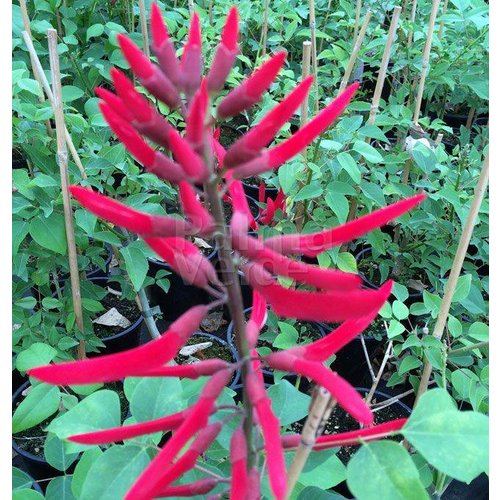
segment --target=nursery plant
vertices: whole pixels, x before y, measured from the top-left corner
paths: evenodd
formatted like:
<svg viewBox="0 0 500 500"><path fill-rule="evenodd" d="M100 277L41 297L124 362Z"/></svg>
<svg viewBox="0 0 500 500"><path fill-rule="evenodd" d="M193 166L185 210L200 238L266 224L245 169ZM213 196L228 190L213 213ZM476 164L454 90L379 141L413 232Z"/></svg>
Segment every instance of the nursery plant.
<svg viewBox="0 0 500 500"><path fill-rule="evenodd" d="M474 412L460 412L444 389L433 389L423 396L411 417L376 424L372 411L356 389L329 367L332 356L363 332L387 304L394 286L383 271L375 289L365 287L360 276L336 261L340 269L307 263L338 247L380 229L425 201L426 194L409 195L389 205L373 186L363 186L379 208L343 225L305 226L302 233L272 229L274 216L285 217L293 175L286 164L325 132L345 110L360 85L353 83L292 135L277 144L272 143L308 95L314 78L304 78L225 151L217 127L260 102L285 64L286 52L277 51L226 93L224 84L236 82L231 72L239 53L238 9L231 7L205 77L200 20L194 12L180 59L159 7L153 2L151 13L152 48L157 63L150 60L129 37L118 33L116 40L142 90L121 70L111 69L114 90L98 87L99 109L116 136L145 170L167 185L157 191L177 194L182 213L153 207L163 199L160 195L141 197L139 182L136 193L111 189L111 195L133 194L121 201L92 190L92 186L109 193L109 183L94 182L91 176L70 188L72 195L86 210L105 221L112 234L138 234L139 240L124 235L125 248L145 245L186 282L207 292L211 302L192 307L172 323L160 337L131 350L81 360L27 367L34 391L50 395L51 407L36 423L62 412L47 425L52 439L67 440L62 455L83 452L74 473L49 484L51 492L83 498L111 498L142 499L193 496L242 499L288 498L317 492L317 484L329 489L346 478L350 491L358 498L429 498L429 493L440 495L452 478L468 482L487 469L487 416ZM179 365L172 362L207 317L221 305L228 308L240 361L233 363L217 358ZM285 338L275 352L256 351L257 341L266 320L268 306L277 317L339 324L324 337L312 342L295 345ZM243 179L254 178L276 171L282 188L277 202L261 197L261 224L255 222L244 193ZM321 435L324 424L314 416L320 401L330 410L337 406L353 417L360 427L352 431ZM266 391L263 372L267 367L311 381L308 398L283 380ZM219 271L192 241L196 236L215 241L220 267ZM330 449L364 443L345 469ZM118 395L101 385L123 381L124 397L130 404L131 416L121 415ZM245 318L239 271L253 289L251 317ZM411 455L395 441L371 442L402 433L417 453ZM20 403L15 421L19 429L28 427L29 404ZM351 194L348 184L336 181L329 183L330 203L335 208L335 188L343 190L340 195ZM236 370L241 370L242 392L238 395L226 388ZM356 117L338 137L334 146L360 127ZM287 432L291 423L307 417L302 435ZM294 397L298 408L277 407L277 397ZM356 141L353 148L368 160L373 151ZM80 401L65 387L80 388L88 395ZM148 201L148 210L138 210L134 198ZM134 277L134 251L125 259ZM389 314L402 321L401 307L393 307ZM325 467L338 472L336 478L323 478ZM232 203L231 217L224 213L223 199ZM344 167L356 162L344 157ZM445 451L468 457L448 457ZM463 384L454 387L463 396ZM291 333L282 323L282 334ZM481 406L475 395L473 407Z"/></svg>

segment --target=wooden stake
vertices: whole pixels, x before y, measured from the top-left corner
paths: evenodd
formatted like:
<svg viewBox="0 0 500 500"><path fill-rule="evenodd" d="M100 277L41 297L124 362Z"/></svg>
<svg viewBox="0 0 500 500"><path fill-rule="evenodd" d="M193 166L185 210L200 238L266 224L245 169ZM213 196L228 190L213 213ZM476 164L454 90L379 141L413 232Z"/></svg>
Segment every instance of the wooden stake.
<svg viewBox="0 0 500 500"><path fill-rule="evenodd" d="M487 187L488 182L489 164L489 156L487 156L484 161L468 214L451 269L450 275L448 280L433 333L433 337L441 341L447 321L452 300L458 281L473 231L478 215L483 197ZM416 397L415 406L423 393L427 390L432 372L432 364L426 360L424 367Z"/></svg>
<svg viewBox="0 0 500 500"><path fill-rule="evenodd" d="M401 11L401 7L397 6L394 9L383 54L381 65L378 74L376 85L368 119L367 124L372 126L375 122L376 116L378 112L381 95L387 71L391 50L393 44L398 23Z"/></svg>
<svg viewBox="0 0 500 500"><path fill-rule="evenodd" d="M213 25L213 0L209 0L209 21L210 25Z"/></svg>
<svg viewBox="0 0 500 500"><path fill-rule="evenodd" d="M53 92L46 77L37 54L32 42L32 40L27 31L23 31L22 35L28 50L33 66L33 71L37 70L40 77L42 86L55 113ZM83 165L80 159L70 135L66 127L64 125L64 132L66 141L72 156L81 174L83 179L87 178Z"/></svg>
<svg viewBox="0 0 500 500"><path fill-rule="evenodd" d="M441 16L442 16L438 33L438 38L441 40L443 34L444 24L445 23L444 16L446 15L448 3L448 0L445 0L444 3Z"/></svg>
<svg viewBox="0 0 500 500"><path fill-rule="evenodd" d="M262 52L263 56L265 56L267 51L267 41L268 27L269 5L269 0L265 0L264 17L263 21L262 34Z"/></svg>
<svg viewBox="0 0 500 500"><path fill-rule="evenodd" d="M471 129L474 118L476 112L476 108L472 107L471 107L469 111L469 112L466 124L466 128L470 130Z"/></svg>
<svg viewBox="0 0 500 500"><path fill-rule="evenodd" d="M304 81L310 73L311 53L311 41L303 41L302 69L302 81ZM307 121L308 115L308 98L306 98L301 106L301 117L300 121L301 127L304 126Z"/></svg>
<svg viewBox="0 0 500 500"><path fill-rule="evenodd" d="M432 43L432 39L436 17L440 2L440 0L433 0L428 29L426 42L424 47L422 67L416 101L413 119L414 124L417 125L420 112L421 105L427 72L429 64L429 57Z"/></svg>
<svg viewBox="0 0 500 500"><path fill-rule="evenodd" d="M194 0L188 0L188 7L190 15L191 16L193 15L194 11Z"/></svg>
<svg viewBox="0 0 500 500"><path fill-rule="evenodd" d="M53 29L49 29L47 33L51 72L52 72L53 94L53 103L55 118L57 146L57 159L59 164L60 172L66 235L67 242L73 305L77 327L83 333L84 329L80 289L76 247L73 223L73 215L69 193L68 158L65 131L61 81L60 77L59 60L57 49L57 31ZM86 357L85 344L84 340L80 340L77 350L78 359L83 359Z"/></svg>
<svg viewBox="0 0 500 500"><path fill-rule="evenodd" d="M30 38L32 37L29 18L27 10L26 0L19 0L23 21L24 29L28 34ZM37 68L33 61L33 57L30 51L29 53L30 59L33 72L34 76L40 87L41 92L38 98L41 103L45 102L45 96L43 90L43 86L40 75ZM50 124L50 120L47 119L45 122L45 126L50 137L53 137L53 133L52 128Z"/></svg>
<svg viewBox="0 0 500 500"><path fill-rule="evenodd" d="M413 23L415 22L416 13L417 1L418 0L413 0L411 13L410 16L410 22ZM413 29L414 28L410 27L407 42L408 49L410 49L412 44L413 38Z"/></svg>
<svg viewBox="0 0 500 500"><path fill-rule="evenodd" d="M352 72L358 56L365 35L372 13L372 11L368 9L365 15L365 17L354 46L343 78L340 85L339 93L343 91L346 87Z"/></svg>
<svg viewBox="0 0 500 500"><path fill-rule="evenodd" d="M309 16L311 35L311 46L312 68L314 77L315 95L315 105L316 113L320 112L319 111L319 95L318 74L317 53L316 32L316 28L315 7L314 0L309 0Z"/></svg>
<svg viewBox="0 0 500 500"><path fill-rule="evenodd" d="M139 0L139 7L140 21L142 36L144 52L149 60L150 57L150 52L148 32L145 4L144 0Z"/></svg>
<svg viewBox="0 0 500 500"><path fill-rule="evenodd" d="M360 18L361 14L362 0L357 0L356 9L355 22L353 40L355 45L357 39L359 26Z"/></svg>
<svg viewBox="0 0 500 500"><path fill-rule="evenodd" d="M301 435L301 441L298 447L288 473L287 484L287 490L286 499L290 498L294 487L302 471L318 435L318 430L323 421L323 417L328 408L330 401L330 393L322 387L316 386L314 394L309 409L309 413Z"/></svg>

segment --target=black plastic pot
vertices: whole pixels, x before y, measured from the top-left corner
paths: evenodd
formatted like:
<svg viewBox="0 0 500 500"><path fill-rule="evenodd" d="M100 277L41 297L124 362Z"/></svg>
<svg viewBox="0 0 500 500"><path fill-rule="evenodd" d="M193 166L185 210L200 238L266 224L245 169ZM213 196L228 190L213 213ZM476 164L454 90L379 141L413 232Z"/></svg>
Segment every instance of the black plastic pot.
<svg viewBox="0 0 500 500"><path fill-rule="evenodd" d="M12 169L27 169L28 167L27 161L23 154L18 150L13 148L12 151Z"/></svg>
<svg viewBox="0 0 500 500"><path fill-rule="evenodd" d="M232 346L238 357L237 358L239 361L239 356L236 347L235 348L233 337L234 324L232 320L228 327L227 334L227 340L228 344ZM274 372L266 369L262 369L265 381L271 383L274 381ZM325 337L325 332L324 325L314 322L309 322L317 327L321 337ZM285 377L290 381L294 382L296 380L296 376L292 374L292 375ZM244 314L246 315L250 313L253 307L249 307L244 310Z"/></svg>
<svg viewBox="0 0 500 500"><path fill-rule="evenodd" d="M16 441L13 437L12 444L13 449L20 458L20 468L29 474L36 480L41 480L62 475L63 473L53 467L43 458L32 454L24 450L18 446ZM31 383L28 381L18 388L12 398L12 406L14 411L16 402L20 398L21 394Z"/></svg>
<svg viewBox="0 0 500 500"><path fill-rule="evenodd" d="M149 265L148 276L155 278L157 271L164 270L170 272L167 278L171 284L167 294L159 285L155 284L148 287L147 292L150 305L151 308L159 306L164 319L170 321L174 321L189 309L197 305L204 304L208 304L211 300L211 296L204 290L195 286L186 283L181 276L174 272L168 264L160 260L149 258ZM207 258L212 262L216 261L217 251L215 250Z"/></svg>
<svg viewBox="0 0 500 500"><path fill-rule="evenodd" d="M243 385L244 384L240 383L229 387L237 393L234 397L235 403L239 403L243 402ZM265 382L264 384L266 389L270 387L273 384Z"/></svg>
<svg viewBox="0 0 500 500"><path fill-rule="evenodd" d="M441 500L489 500L489 478L484 472L469 484L464 483L454 480L450 484L441 497Z"/></svg>
<svg viewBox="0 0 500 500"><path fill-rule="evenodd" d="M197 331L193 336L201 337L207 341L215 343L228 348L232 354L234 363L239 362L239 358L236 348L231 344L215 335L208 333L201 332ZM240 383L241 373L239 368L235 372L228 386L232 388Z"/></svg>

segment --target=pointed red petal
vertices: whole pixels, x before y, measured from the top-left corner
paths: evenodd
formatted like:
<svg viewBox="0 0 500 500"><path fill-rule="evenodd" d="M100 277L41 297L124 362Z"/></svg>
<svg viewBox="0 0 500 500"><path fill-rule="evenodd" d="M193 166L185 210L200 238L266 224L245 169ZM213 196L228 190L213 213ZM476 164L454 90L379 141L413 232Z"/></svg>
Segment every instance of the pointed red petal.
<svg viewBox="0 0 500 500"><path fill-rule="evenodd" d="M183 211L195 228L203 234L208 234L213 232L215 228L215 222L213 218L207 210L198 199L191 185L185 181L181 181L179 184L179 196Z"/></svg>
<svg viewBox="0 0 500 500"><path fill-rule="evenodd" d="M243 184L238 180L234 180L233 179L226 181L230 183L229 184L229 192L231 199L231 203L234 209L234 213L239 212L245 215L247 220L247 224L251 226L256 226L255 220L249 206L247 198L245 194Z"/></svg>
<svg viewBox="0 0 500 500"><path fill-rule="evenodd" d="M309 256L314 256L328 249L350 241L386 224L390 221L402 215L412 209L426 198L426 194L420 194L397 202L388 206L375 211L338 227L311 234L305 235L296 234L274 237L265 240L266 246L284 254L298 254L302 253Z"/></svg>
<svg viewBox="0 0 500 500"><path fill-rule="evenodd" d="M206 80L203 79L200 87L193 98L188 114L186 128L186 138L191 144L198 154L203 154L205 128L205 124L207 116L208 104L208 97L206 84Z"/></svg>
<svg viewBox="0 0 500 500"><path fill-rule="evenodd" d="M237 50L239 33L238 15L238 11L235 5L229 11L221 38L221 44L225 46L227 50L232 51Z"/></svg>
<svg viewBox="0 0 500 500"><path fill-rule="evenodd" d="M248 486L247 459L247 447L245 435L242 428L238 427L234 432L231 439L230 446L231 479L230 500L237 500L245 498Z"/></svg>
<svg viewBox="0 0 500 500"><path fill-rule="evenodd" d="M201 40L201 32L198 14L195 12L192 17L192 18L187 41L184 47L181 58L182 85L186 94L191 95L195 92L199 85L201 77L202 67Z"/></svg>
<svg viewBox="0 0 500 500"><path fill-rule="evenodd" d="M200 156L193 150L189 144L176 130L172 129L168 136L170 147L177 162L181 165L188 176L198 182L204 182L208 180L209 170Z"/></svg>
<svg viewBox="0 0 500 500"><path fill-rule="evenodd" d="M141 79L147 79L153 76L155 73L154 67L150 61L134 42L125 35L120 33L117 36L120 47L133 72Z"/></svg>
<svg viewBox="0 0 500 500"><path fill-rule="evenodd" d="M203 305L191 308L172 324L168 330L159 338L139 347L122 352L89 359L42 366L30 369L27 374L42 381L56 385L73 385L112 382L156 366L163 365L172 359L199 325L208 312L208 307Z"/></svg>
<svg viewBox="0 0 500 500"><path fill-rule="evenodd" d="M120 97L111 92L104 88L100 87L96 87L95 90L96 94L112 109L114 109L117 114L126 121L132 121L134 118L132 114Z"/></svg>
<svg viewBox="0 0 500 500"><path fill-rule="evenodd" d="M169 35L167 27L163 20L162 14L160 8L154 1L151 6L151 30L153 43L153 47L157 48L162 46L165 42L169 40Z"/></svg>

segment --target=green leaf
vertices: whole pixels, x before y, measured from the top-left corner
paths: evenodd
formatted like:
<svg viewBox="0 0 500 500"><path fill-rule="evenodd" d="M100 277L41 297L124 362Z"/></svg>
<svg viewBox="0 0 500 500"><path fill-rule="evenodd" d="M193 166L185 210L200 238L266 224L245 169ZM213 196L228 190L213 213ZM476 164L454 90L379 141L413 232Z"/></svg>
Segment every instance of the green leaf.
<svg viewBox="0 0 500 500"><path fill-rule="evenodd" d="M374 147L363 141L358 140L353 144L353 149L364 157L366 161L377 164L383 161L383 157L381 155Z"/></svg>
<svg viewBox="0 0 500 500"><path fill-rule="evenodd" d="M119 249L124 258L127 272L134 287L135 291L139 291L146 277L149 267L148 262L144 254L140 248L131 243L126 247Z"/></svg>
<svg viewBox="0 0 500 500"><path fill-rule="evenodd" d="M412 355L408 356L406 356L402 361L399 367L398 371L399 375L402 375L413 369L420 367L422 363L418 358Z"/></svg>
<svg viewBox="0 0 500 500"><path fill-rule="evenodd" d="M75 86L69 85L67 85L62 87L62 98L64 103L70 102L76 100L80 98L84 95L84 91L81 89Z"/></svg>
<svg viewBox="0 0 500 500"><path fill-rule="evenodd" d="M138 422L142 422L158 418L165 415L179 411L185 407L185 403L182 398L182 385L179 379L170 377L154 378L145 377L138 382L130 398L130 409L132 414Z"/></svg>
<svg viewBox="0 0 500 500"><path fill-rule="evenodd" d="M47 462L53 467L61 471L66 471L71 464L78 458L78 453L68 454L65 450L65 443L54 434L49 434L44 445L44 455Z"/></svg>
<svg viewBox="0 0 500 500"><path fill-rule="evenodd" d="M41 216L33 219L30 224L30 233L33 239L37 243L41 246L57 253L65 255L67 246L65 230L64 217L56 212L52 212L50 216L46 218Z"/></svg>
<svg viewBox="0 0 500 500"><path fill-rule="evenodd" d="M469 483L480 474L488 471L488 419L486 415L470 411L462 412L458 411L452 398L444 389L434 389L423 394L403 430L403 434L408 440L426 460L440 471L455 479Z"/></svg>
<svg viewBox="0 0 500 500"><path fill-rule="evenodd" d="M31 368L48 364L54 359L57 354L57 350L47 344L36 342L17 355L16 362L16 368L21 372L25 372Z"/></svg>
<svg viewBox="0 0 500 500"><path fill-rule="evenodd" d="M361 173L357 164L353 157L349 153L345 152L340 152L336 157L336 159L339 163L342 168L346 171L353 181L357 184L361 181Z"/></svg>
<svg viewBox="0 0 500 500"><path fill-rule="evenodd" d="M23 309L28 310L32 310L35 306L37 302L35 298L33 297L24 297L20 299L15 301L15 305Z"/></svg>
<svg viewBox="0 0 500 500"><path fill-rule="evenodd" d="M321 187L318 183L315 183L304 186L294 198L295 202L307 200L311 199L316 198L322 195L323 191Z"/></svg>
<svg viewBox="0 0 500 500"><path fill-rule="evenodd" d="M459 302L465 299L469 294L471 286L472 277L471 273L466 275L461 275L458 279L457 285L454 292L452 302Z"/></svg>
<svg viewBox="0 0 500 500"><path fill-rule="evenodd" d="M25 90L37 96L41 96L42 92L40 86L36 80L27 78L23 78L23 79L18 80L17 85L23 90Z"/></svg>
<svg viewBox="0 0 500 500"><path fill-rule="evenodd" d="M296 500L343 500L346 498L340 495L331 493L320 488L313 486L308 486L301 491L298 496Z"/></svg>
<svg viewBox="0 0 500 500"><path fill-rule="evenodd" d="M44 500L44 496L38 492L32 489L19 489L12 492L12 500Z"/></svg>
<svg viewBox="0 0 500 500"><path fill-rule="evenodd" d="M340 252L337 257L336 263L339 269L345 272L357 273L357 265L355 257L351 253L347 252Z"/></svg>
<svg viewBox="0 0 500 500"><path fill-rule="evenodd" d="M282 349L287 349L291 347L296 345L298 340L298 333L295 327L285 322L278 322L280 333L276 337L273 343L273 346Z"/></svg>
<svg viewBox="0 0 500 500"><path fill-rule="evenodd" d="M422 500L430 498L420 481L419 473L409 454L401 445L391 441L381 441L366 444L352 457L347 467L347 483L350 490L357 500Z"/></svg>
<svg viewBox="0 0 500 500"><path fill-rule="evenodd" d="M282 426L285 426L302 419L307 415L310 401L310 397L296 389L288 380L281 379L279 383L271 386L267 391L267 395L271 398L273 411L279 419Z"/></svg>
<svg viewBox="0 0 500 500"><path fill-rule="evenodd" d="M346 468L337 456L330 450L315 451L310 455L297 482L304 486L317 486L324 490L331 488L343 481L346 477Z"/></svg>
<svg viewBox="0 0 500 500"><path fill-rule="evenodd" d="M327 204L332 210L338 218L340 225L346 222L349 211L349 202L345 196L337 193L332 193L330 192L325 195L325 200Z"/></svg>
<svg viewBox="0 0 500 500"><path fill-rule="evenodd" d="M375 202L379 206L385 206L386 202L382 188L377 184L363 181L360 186L362 191L367 197Z"/></svg>
<svg viewBox="0 0 500 500"><path fill-rule="evenodd" d="M94 447L94 448L86 450L82 455L74 471L73 475L73 479L71 485L71 490L73 494L76 498L80 498L83 486L88 473L93 464L104 452L98 447Z"/></svg>
<svg viewBox="0 0 500 500"><path fill-rule="evenodd" d="M65 475L52 479L49 483L45 495L45 500L76 500L72 493L71 489L72 475Z"/></svg>
<svg viewBox="0 0 500 500"><path fill-rule="evenodd" d="M402 320L406 319L409 315L409 310L407 306L402 302L398 300L396 300L392 305L392 307L393 313L397 320Z"/></svg>
<svg viewBox="0 0 500 500"><path fill-rule="evenodd" d="M59 387L46 384L40 384L32 387L28 394L15 410L12 420L12 431L14 434L33 427L42 422L55 413L59 409L60 395Z"/></svg>
<svg viewBox="0 0 500 500"><path fill-rule="evenodd" d="M26 473L16 467L12 467L12 490L23 489L30 489L33 483L33 479Z"/></svg>
<svg viewBox="0 0 500 500"><path fill-rule="evenodd" d="M468 336L472 337L474 340L481 341L485 341L489 340L489 328L487 324L480 322L474 322L469 328L468 332Z"/></svg>
<svg viewBox="0 0 500 500"><path fill-rule="evenodd" d="M71 435L84 433L111 428L120 425L120 404L118 395L114 392L110 390L100 390L88 396L70 410L53 420L48 427L47 430L57 435L60 439L64 439ZM88 448L86 445L80 445L76 443L68 443L66 446L67 453L71 453Z"/></svg>
<svg viewBox="0 0 500 500"><path fill-rule="evenodd" d="M79 500L116 500L124 497L127 491L150 461L147 449L136 445L125 445L123 446L115 446L107 450L94 461L87 474L84 482Z"/></svg>
<svg viewBox="0 0 500 500"><path fill-rule="evenodd" d="M104 30L104 26L103 25L98 23L91 26L87 29L86 34L86 40L89 41L91 37L92 38L94 37L98 37L103 34Z"/></svg>
<svg viewBox="0 0 500 500"><path fill-rule="evenodd" d="M405 331L405 327L398 321L394 320L390 320L388 330L388 338L391 339L401 334Z"/></svg>

